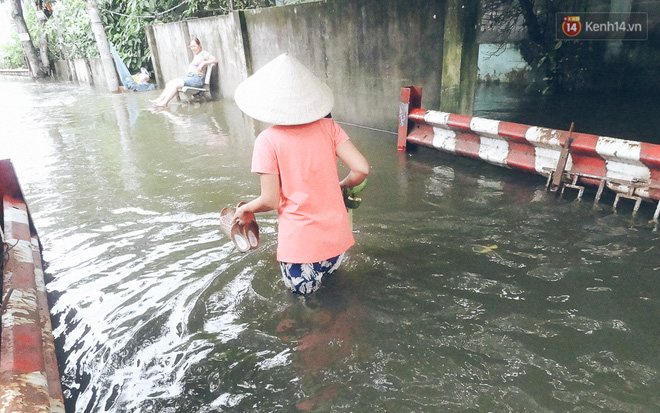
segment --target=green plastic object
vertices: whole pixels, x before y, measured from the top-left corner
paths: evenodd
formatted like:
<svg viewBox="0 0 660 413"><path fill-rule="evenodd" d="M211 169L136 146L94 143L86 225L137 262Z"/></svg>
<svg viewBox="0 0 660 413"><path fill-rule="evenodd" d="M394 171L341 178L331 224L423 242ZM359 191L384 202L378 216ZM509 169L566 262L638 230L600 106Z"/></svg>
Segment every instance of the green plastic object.
<svg viewBox="0 0 660 413"><path fill-rule="evenodd" d="M368 183L366 178L363 182L356 186L351 188L347 187L343 187L343 194L345 206L349 209L355 209L359 207L362 201L360 195Z"/></svg>

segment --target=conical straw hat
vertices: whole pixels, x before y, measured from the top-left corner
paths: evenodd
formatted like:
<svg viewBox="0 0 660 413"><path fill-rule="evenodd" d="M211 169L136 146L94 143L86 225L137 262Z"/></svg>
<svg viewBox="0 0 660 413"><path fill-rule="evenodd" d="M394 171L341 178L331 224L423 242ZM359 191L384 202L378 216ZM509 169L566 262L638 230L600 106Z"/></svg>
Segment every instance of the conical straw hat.
<svg viewBox="0 0 660 413"><path fill-rule="evenodd" d="M277 125L299 125L313 122L324 117L330 113L334 103L332 91L308 69L294 58L285 53L268 63L236 87L235 100L240 109L249 116L261 121Z"/></svg>

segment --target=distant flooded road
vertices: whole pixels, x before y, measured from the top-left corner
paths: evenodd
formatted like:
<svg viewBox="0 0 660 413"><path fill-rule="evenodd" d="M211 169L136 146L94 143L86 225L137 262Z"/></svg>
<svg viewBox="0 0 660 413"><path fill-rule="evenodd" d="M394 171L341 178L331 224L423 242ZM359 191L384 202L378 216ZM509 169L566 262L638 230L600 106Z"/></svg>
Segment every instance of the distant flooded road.
<svg viewBox="0 0 660 413"><path fill-rule="evenodd" d="M395 135L346 125L346 130L374 167L362 206L353 214L356 244L338 275L308 303L292 297L283 286L275 258L276 214L259 215L262 247L245 255L238 252L218 228L219 210L259 194L259 178L249 172L253 140L262 127L243 115L231 100L178 106L154 114L147 100L159 92L115 94L76 85L0 79L1 156L13 161L43 245L51 312L68 412L337 412L600 412L653 412L660 406L660 258L660 234L651 219L655 206L645 205L634 218L625 201L614 213L611 196L594 205L589 194L579 203L546 193L545 179L422 148L398 156ZM557 103L534 103L492 88L480 88L476 116L527 123L540 117L556 124L535 124L564 129L574 120L577 131L634 139L616 132L633 129L648 141L660 138L656 107L647 101L636 108L649 121L627 126L625 117L598 123L598 111L576 111L590 106L586 99L550 113Z"/></svg>

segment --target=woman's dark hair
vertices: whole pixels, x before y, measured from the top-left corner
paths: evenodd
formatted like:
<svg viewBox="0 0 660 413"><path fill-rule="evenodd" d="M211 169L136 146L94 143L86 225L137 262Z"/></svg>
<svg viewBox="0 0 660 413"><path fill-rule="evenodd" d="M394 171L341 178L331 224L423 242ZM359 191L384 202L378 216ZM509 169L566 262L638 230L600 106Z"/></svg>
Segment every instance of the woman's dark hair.
<svg viewBox="0 0 660 413"><path fill-rule="evenodd" d="M199 46L201 46L200 40L196 37L195 36L192 40Z"/></svg>

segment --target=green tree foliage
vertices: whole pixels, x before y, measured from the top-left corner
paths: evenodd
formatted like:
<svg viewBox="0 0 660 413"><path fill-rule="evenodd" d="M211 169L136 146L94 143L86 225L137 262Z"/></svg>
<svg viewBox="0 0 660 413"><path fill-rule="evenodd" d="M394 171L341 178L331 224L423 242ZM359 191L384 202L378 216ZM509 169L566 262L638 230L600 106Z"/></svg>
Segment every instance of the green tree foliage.
<svg viewBox="0 0 660 413"><path fill-rule="evenodd" d="M51 27L52 34L49 38L55 37L59 50L63 50L69 58L98 57L98 52L93 34L91 30L91 24L84 0L63 0L56 4L54 12L55 19L48 20L56 27Z"/></svg>
<svg viewBox="0 0 660 413"><path fill-rule="evenodd" d="M109 0L99 3L103 21L109 39L114 45L131 72L137 72L142 67L150 68L150 54L144 29L146 25L157 21L166 22L172 22L190 18L196 18L227 14L232 10L268 6L272 5L269 0L167 0L163 1L151 0Z"/></svg>
<svg viewBox="0 0 660 413"><path fill-rule="evenodd" d="M5 69L25 68L23 57L23 49L19 41L18 34L15 29L12 36L12 41L4 44L0 46L0 68Z"/></svg>
<svg viewBox="0 0 660 413"><path fill-rule="evenodd" d="M127 1L114 0L107 2L99 2L101 16L109 41L114 45L124 62L132 73L138 72L140 67L150 67L150 55L144 27L155 20L156 7L162 7L165 2L157 2L153 0L133 0Z"/></svg>
<svg viewBox="0 0 660 413"><path fill-rule="evenodd" d="M138 72L141 66L151 69L149 49L144 29L146 25L156 22L173 22L191 18L197 18L227 14L233 10L301 3L310 0L123 0L99 0L98 4L108 39L114 45L131 72ZM84 0L60 0L51 3L53 13L42 29L38 24L33 2L23 3L26 21L32 38L39 38L40 31L45 30L48 38L49 56L52 60L95 57L99 55L96 46Z"/></svg>
<svg viewBox="0 0 660 413"><path fill-rule="evenodd" d="M33 39L39 38L41 30L45 30L48 40L48 52L50 60L69 59L75 59L89 57L97 57L98 53L93 35L91 31L89 16L87 12L84 0L60 0L52 5L53 11L52 15L42 27L37 24L36 9L29 3L24 3L25 20Z"/></svg>
<svg viewBox="0 0 660 413"><path fill-rule="evenodd" d="M500 42L505 43L511 42L510 35L518 29L523 29L525 35L513 41L530 67L539 74L545 84L543 92L569 91L594 87L604 77L605 42L581 41L562 41L556 40L555 16L557 12L581 12L592 11L590 0L485 0L482 4L485 23L499 31L501 35Z"/></svg>

